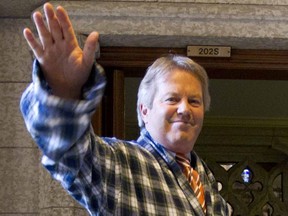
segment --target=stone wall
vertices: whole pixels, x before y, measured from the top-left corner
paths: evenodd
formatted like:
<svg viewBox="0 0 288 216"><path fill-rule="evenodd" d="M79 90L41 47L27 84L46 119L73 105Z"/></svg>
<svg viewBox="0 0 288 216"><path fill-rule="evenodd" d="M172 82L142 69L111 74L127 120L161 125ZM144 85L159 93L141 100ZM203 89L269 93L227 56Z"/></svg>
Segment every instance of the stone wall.
<svg viewBox="0 0 288 216"><path fill-rule="evenodd" d="M184 48L188 45L224 45L239 49L287 49L288 39L287 28L288 30L288 9L287 5L280 5L285 1L260 1L256 4L257 1L252 1L248 4L244 4L239 1L215 1L211 0L201 1L167 1L163 1L53 1L51 2L55 5L62 4L68 11L75 28L78 33L87 34L96 30L100 32L100 46L125 46L158 47L180 47Z"/></svg>
<svg viewBox="0 0 288 216"><path fill-rule="evenodd" d="M27 72L31 70L31 57L26 46L21 33L24 26L31 24L25 20L18 20L2 19L0 22L1 31L0 36L0 123L0 185L0 213L33 213L38 211L38 177L39 173L38 164L39 159L38 152L25 129L24 124L19 111L19 100L22 92L30 80L31 75Z"/></svg>
<svg viewBox="0 0 288 216"><path fill-rule="evenodd" d="M20 19L1 19L0 22L0 121L0 215L50 215L82 215L86 215L82 209L66 193L57 182L53 181L46 171L40 166L40 153L27 132L19 109L19 101L22 93L31 80L31 73L32 57L27 44L22 35L24 27L32 25L30 20Z"/></svg>

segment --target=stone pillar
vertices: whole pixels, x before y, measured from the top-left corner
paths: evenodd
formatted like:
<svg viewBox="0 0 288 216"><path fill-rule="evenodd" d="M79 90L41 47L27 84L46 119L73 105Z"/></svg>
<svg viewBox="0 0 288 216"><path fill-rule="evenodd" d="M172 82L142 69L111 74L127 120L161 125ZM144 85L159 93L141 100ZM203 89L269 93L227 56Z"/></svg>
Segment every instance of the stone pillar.
<svg viewBox="0 0 288 216"><path fill-rule="evenodd" d="M59 182L55 181L44 168L40 164L39 187L39 216L88 216L88 212L84 209L71 197L68 194L62 187Z"/></svg>
<svg viewBox="0 0 288 216"><path fill-rule="evenodd" d="M19 108L19 103L21 95L30 80L31 74L31 57L25 42L22 36L22 31L25 26L30 26L30 21L18 19L1 19L0 26L1 31L0 34L0 215L34 215L38 213L38 183L39 171L38 166L39 160L38 151L36 147L33 143L25 127Z"/></svg>

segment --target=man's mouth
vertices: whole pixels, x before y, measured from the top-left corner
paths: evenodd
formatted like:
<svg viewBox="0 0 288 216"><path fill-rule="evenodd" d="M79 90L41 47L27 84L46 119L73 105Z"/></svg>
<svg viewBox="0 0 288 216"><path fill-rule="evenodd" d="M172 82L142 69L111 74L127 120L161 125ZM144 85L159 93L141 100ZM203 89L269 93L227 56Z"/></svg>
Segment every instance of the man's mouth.
<svg viewBox="0 0 288 216"><path fill-rule="evenodd" d="M171 122L174 123L185 124L193 126L194 125L193 122L189 121L181 120L176 120Z"/></svg>

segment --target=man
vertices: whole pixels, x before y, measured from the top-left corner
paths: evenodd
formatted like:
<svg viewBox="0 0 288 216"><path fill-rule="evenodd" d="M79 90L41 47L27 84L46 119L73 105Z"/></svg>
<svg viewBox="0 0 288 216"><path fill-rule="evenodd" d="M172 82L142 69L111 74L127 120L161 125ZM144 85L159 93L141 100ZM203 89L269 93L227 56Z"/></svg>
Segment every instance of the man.
<svg viewBox="0 0 288 216"><path fill-rule="evenodd" d="M47 3L43 6L48 26L43 22L42 13L36 12L33 16L40 39L39 43L28 28L24 30L24 35L36 58L33 69L33 82L25 91L21 100L21 109L28 129L43 153L42 162L54 178L61 182L64 188L93 215L227 215L227 204L219 194L215 180L212 174L205 164L192 149L201 130L205 111L209 109L210 99L208 89L208 80L205 70L199 65L188 58L179 56L171 56L160 58L151 65L139 87L137 110L141 135L136 142L123 141L112 138L104 138L94 135L93 130L90 125L91 117L100 101L105 82L101 67L93 64L98 37L98 33L94 32L89 35L82 51L79 47L71 24L67 14L62 7L58 7L55 13L51 4Z"/></svg>

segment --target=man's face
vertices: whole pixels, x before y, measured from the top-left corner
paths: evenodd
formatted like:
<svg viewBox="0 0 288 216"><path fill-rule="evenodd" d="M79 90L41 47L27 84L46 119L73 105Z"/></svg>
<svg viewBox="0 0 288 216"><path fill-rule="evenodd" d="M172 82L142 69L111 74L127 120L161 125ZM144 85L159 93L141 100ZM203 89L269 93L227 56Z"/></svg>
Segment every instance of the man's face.
<svg viewBox="0 0 288 216"><path fill-rule="evenodd" d="M143 120L146 128L155 141L163 145L167 149L176 153L183 153L185 154L189 152L193 149L195 142L202 128L204 113L203 97L201 83L194 75L179 69L176 69L172 72L167 74L159 79L156 83L156 93L153 102L152 108L150 109L144 105L141 105L141 111Z"/></svg>

